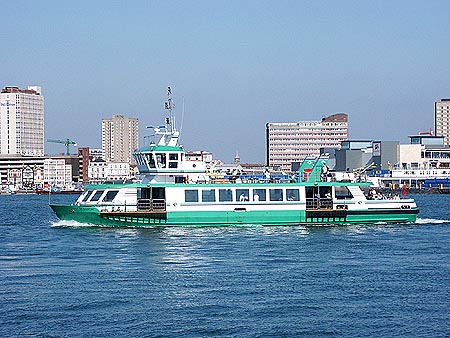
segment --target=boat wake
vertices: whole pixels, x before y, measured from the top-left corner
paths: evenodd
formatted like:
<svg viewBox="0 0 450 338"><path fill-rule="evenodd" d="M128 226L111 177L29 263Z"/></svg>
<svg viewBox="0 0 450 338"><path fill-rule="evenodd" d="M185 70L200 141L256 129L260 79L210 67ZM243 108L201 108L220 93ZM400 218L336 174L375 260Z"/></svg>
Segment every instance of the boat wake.
<svg viewBox="0 0 450 338"><path fill-rule="evenodd" d="M416 222L414 223L419 224L435 224L450 223L450 220L441 219L423 218L417 218Z"/></svg>
<svg viewBox="0 0 450 338"><path fill-rule="evenodd" d="M52 222L51 225L53 227L95 227L95 225L87 223L81 223L76 221L70 220L59 220L61 221Z"/></svg>

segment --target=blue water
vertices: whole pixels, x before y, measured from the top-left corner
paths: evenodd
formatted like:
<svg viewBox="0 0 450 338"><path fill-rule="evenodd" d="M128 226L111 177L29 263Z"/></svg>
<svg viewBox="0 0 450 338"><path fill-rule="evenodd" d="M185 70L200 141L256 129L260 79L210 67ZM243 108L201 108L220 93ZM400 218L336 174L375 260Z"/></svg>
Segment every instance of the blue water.
<svg viewBox="0 0 450 338"><path fill-rule="evenodd" d="M0 195L0 336L11 337L323 337L450 337L450 195L414 195L421 210L418 224L332 227L255 227L136 229L108 229L82 226L73 222L58 222L48 206L48 196L24 195L9 196ZM74 196L52 196L52 202L72 201Z"/></svg>

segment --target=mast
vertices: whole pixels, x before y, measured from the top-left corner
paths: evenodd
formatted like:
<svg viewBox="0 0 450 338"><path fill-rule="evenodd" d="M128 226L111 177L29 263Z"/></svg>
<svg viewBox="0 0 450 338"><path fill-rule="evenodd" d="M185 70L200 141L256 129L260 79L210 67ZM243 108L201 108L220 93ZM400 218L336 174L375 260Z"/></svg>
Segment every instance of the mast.
<svg viewBox="0 0 450 338"><path fill-rule="evenodd" d="M172 93L171 88L169 85L167 88L167 100L164 104L165 108L168 112L168 117L165 118L165 126L161 126L158 128L154 128L156 134L162 135L161 139L159 140L158 145L171 146L177 146L178 141L179 133L176 128L175 118L174 113L176 106L172 98ZM161 131L162 128L165 131Z"/></svg>
<svg viewBox="0 0 450 338"><path fill-rule="evenodd" d="M176 107L172 99L172 95L171 88L172 87L168 86L167 91L167 95L168 99L165 103L165 109L168 111L169 117L166 117L165 121L167 128L168 131L172 134L176 132L176 128L175 119L173 111Z"/></svg>

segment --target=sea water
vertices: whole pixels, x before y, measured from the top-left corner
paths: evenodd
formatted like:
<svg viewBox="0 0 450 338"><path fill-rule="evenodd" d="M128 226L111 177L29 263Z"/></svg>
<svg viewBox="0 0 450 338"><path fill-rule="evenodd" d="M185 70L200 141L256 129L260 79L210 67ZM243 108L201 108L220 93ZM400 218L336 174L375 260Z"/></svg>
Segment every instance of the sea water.
<svg viewBox="0 0 450 338"><path fill-rule="evenodd" d="M450 337L450 195L414 195L421 212L416 224L378 225L358 225L335 227L258 227L125 229L92 227L77 223L58 221L48 205L49 197L34 195L0 195L0 336L7 337L349 337ZM74 196L50 196L52 202L68 203L74 200Z"/></svg>

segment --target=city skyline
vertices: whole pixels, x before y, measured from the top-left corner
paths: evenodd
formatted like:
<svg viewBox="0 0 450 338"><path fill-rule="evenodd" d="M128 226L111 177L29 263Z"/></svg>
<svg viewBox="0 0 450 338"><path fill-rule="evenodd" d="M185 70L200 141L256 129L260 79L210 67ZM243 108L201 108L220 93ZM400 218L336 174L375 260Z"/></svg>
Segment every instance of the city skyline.
<svg viewBox="0 0 450 338"><path fill-rule="evenodd" d="M170 84L177 107L176 115L182 131L181 142L187 150L208 150L223 161L231 162L237 150L244 162L265 162L265 123L318 120L325 116L343 112L349 115L349 139L407 140L407 136L434 128L434 103L450 96L448 53L450 47L443 42L449 31L447 15L450 5L447 1L421 2L417 1L377 2L346 1L335 3L320 1L312 3L287 1L275 2L160 2L127 4L106 2L58 4L44 1L39 3L2 3L3 15L0 40L5 48L0 57L0 80L2 87L13 86L24 88L30 84L41 86L45 101L45 138L72 139L80 146L101 148L101 119L117 114L136 117L141 121L140 144L150 132L144 126L163 122L165 115L163 105L166 87ZM45 152L51 155L62 152L61 145L45 143Z"/></svg>

